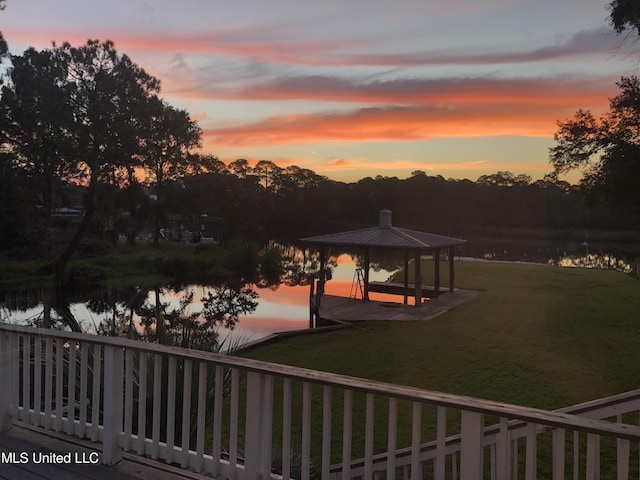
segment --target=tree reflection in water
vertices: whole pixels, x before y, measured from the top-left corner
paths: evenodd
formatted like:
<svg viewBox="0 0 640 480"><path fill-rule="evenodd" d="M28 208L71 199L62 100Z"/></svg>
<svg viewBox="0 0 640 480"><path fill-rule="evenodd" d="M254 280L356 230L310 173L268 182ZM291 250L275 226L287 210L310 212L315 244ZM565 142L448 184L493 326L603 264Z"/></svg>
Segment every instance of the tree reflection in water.
<svg viewBox="0 0 640 480"><path fill-rule="evenodd" d="M218 351L224 346L224 340L220 340L220 330L233 330L240 316L254 312L258 304L258 295L251 287L245 286L235 287L224 283L206 287L206 295L197 301L193 287L155 287L145 291L135 287L129 290L129 295L118 301L114 295L88 301L86 306L94 313L110 312L109 317L104 317L96 327L96 333L111 336L122 336L139 340L208 351ZM168 300L177 298L177 302Z"/></svg>
<svg viewBox="0 0 640 480"><path fill-rule="evenodd" d="M151 287L131 286L125 287L93 286L93 291L82 291L29 288L0 291L0 321L30 325L47 328L68 329L111 336L117 336L211 351L229 351L258 334L263 336L278 330L301 329L307 326L309 283L311 278L317 278L320 262L319 253L313 249L306 250L272 242L261 253L255 276L250 277L237 275L206 285L195 281L189 285ZM349 287L355 269L364 265L363 251L353 251L338 259L339 251L327 249L325 265L332 270L334 285ZM560 265L616 269L626 272L635 271L635 262L631 263L623 256L592 254L588 256L564 257L548 262ZM372 251L370 257L372 273L391 272L404 261L401 255ZM240 318L244 319L251 314L258 314L236 329ZM258 292L262 289L268 289L264 294L258 308ZM274 318L279 322L277 327L266 327ZM280 288L284 290L281 296L271 292ZM515 260L520 261L530 259L531 255Z"/></svg>
<svg viewBox="0 0 640 480"><path fill-rule="evenodd" d="M258 305L258 289L267 288L275 291L286 274L283 268L283 247L271 243L258 254L258 263L244 270L256 272L251 274L233 270L226 272L226 278L206 283L196 280L191 283L186 279L178 286L139 286L77 285L73 288L32 288L14 289L0 292L0 304L3 321L13 322L45 328L68 329L81 332L120 337L214 351L221 350L221 343L227 342L223 350L228 351L231 344L242 343L245 334L224 335L224 331L232 332L240 318L254 313ZM291 266L287 270L303 272L304 267ZM298 251L290 248L289 253L292 257L297 257ZM304 281L304 274L293 274ZM288 263L295 262L294 258L289 258Z"/></svg>
<svg viewBox="0 0 640 480"><path fill-rule="evenodd" d="M308 286L311 278L318 275L318 271L320 267L320 253L315 249L302 249L292 245L283 245L271 242L271 246L279 249L281 257L281 273L279 281L279 285L292 286ZM338 255L329 255L325 259L325 264L327 268L336 268Z"/></svg>

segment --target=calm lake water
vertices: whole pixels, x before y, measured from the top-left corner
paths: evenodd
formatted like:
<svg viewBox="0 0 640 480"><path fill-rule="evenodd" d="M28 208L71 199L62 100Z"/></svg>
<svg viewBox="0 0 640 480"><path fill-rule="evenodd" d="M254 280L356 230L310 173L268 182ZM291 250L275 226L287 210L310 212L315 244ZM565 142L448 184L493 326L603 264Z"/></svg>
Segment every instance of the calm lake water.
<svg viewBox="0 0 640 480"><path fill-rule="evenodd" d="M232 329L218 328L220 340L227 338L227 344L246 343L279 332L306 329L309 325L309 286L290 286L281 284L276 288L260 288L248 285L258 295L256 309L250 313L240 314ZM92 299L85 302L73 302L69 304L69 310L85 332L95 333L101 325L113 324L115 318L122 321L130 316L132 303L154 309L156 301L156 292L152 290L135 300L127 299L127 292L96 292ZM0 296L0 321L21 324L37 324L43 321L45 302L41 292L14 291L4 293L4 298ZM202 285L189 285L177 291L170 288L160 289L159 297L166 311L180 308L180 302L193 293L191 301L185 310L185 314L197 314L203 310L205 300L210 293L216 294L215 288ZM353 284L356 262L350 255L344 254L337 257L332 264L332 280L326 283L326 294L349 296ZM398 268L389 269L370 270L370 279L383 281L388 279ZM62 313L52 308L51 315L53 320L61 318ZM133 313L134 324L140 323L140 315Z"/></svg>
<svg viewBox="0 0 640 480"><path fill-rule="evenodd" d="M142 319L140 312L152 312L155 308L157 295L166 312L180 309L181 302L185 303L183 314L200 318L211 295L223 298L221 292L214 287L199 285L189 285L177 291L168 287L157 290L138 290L97 292L86 301L69 303L68 310L80 325L83 331L94 333L110 325L131 323L139 330ZM219 340L226 339L227 344L245 343L265 337L273 333L304 329L309 327L309 285L290 286L282 284L275 288L259 288L254 285L246 286L258 296L254 299L248 297L251 307L242 312L242 307L232 328L218 327ZM587 256L587 245L570 246L573 251L568 252L558 250L550 253L549 249L529 249L528 253L521 252L518 247L501 247L473 257L496 261L530 261L568 266L607 268L630 271L628 260L607 254L591 253ZM51 320L62 319L65 313L55 308L45 309L46 300L44 292L15 291L0 293L0 322L41 325L46 311L50 311ZM331 260L332 278L327 282L325 290L327 294L349 297L355 293L354 278L358 259L348 254L341 254ZM402 261L399 257L382 258L370 269L370 280L375 281L385 281L397 271ZM218 310L226 308L232 310L238 306L238 298L228 298L229 308L223 303L217 306ZM464 255L472 252L459 252Z"/></svg>

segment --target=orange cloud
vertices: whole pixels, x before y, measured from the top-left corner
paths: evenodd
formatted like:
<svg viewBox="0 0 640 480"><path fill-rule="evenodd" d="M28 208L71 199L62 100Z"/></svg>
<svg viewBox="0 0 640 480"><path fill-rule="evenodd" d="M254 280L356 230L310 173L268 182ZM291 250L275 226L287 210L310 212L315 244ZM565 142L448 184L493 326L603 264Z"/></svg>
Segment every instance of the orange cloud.
<svg viewBox="0 0 640 480"><path fill-rule="evenodd" d="M205 112L196 112L198 113L190 114L191 121L200 122L205 120L208 118L208 114Z"/></svg>
<svg viewBox="0 0 640 480"><path fill-rule="evenodd" d="M550 136L556 131L556 118L571 115L574 108L561 109L545 105L464 105L460 106L398 106L365 108L346 113L306 114L273 117L260 121L228 127L204 129L204 134L214 145L235 146L293 144L320 142L410 141L449 137L465 137L511 135L532 136Z"/></svg>
<svg viewBox="0 0 640 480"><path fill-rule="evenodd" d="M456 163L421 161L416 159L408 160L401 159L384 161L377 161L373 164L369 159L362 158L360 159L353 159L343 163L338 164L334 162L329 163L322 167L316 169L320 172L329 172L342 170L346 168L350 169L369 170L378 170L382 171L389 170L404 170L408 171L419 170L435 171L450 170L485 170L492 162L482 160L454 162Z"/></svg>
<svg viewBox="0 0 640 480"><path fill-rule="evenodd" d="M342 159L338 159L330 163L330 166L333 167L339 167L352 166L352 163L353 162Z"/></svg>

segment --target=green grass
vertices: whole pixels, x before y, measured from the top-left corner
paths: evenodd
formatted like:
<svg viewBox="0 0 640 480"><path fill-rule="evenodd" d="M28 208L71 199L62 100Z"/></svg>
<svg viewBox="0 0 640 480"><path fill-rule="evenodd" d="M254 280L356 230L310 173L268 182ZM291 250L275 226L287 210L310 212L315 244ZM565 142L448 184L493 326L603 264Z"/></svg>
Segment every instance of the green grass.
<svg viewBox="0 0 640 480"><path fill-rule="evenodd" d="M577 269L532 265L471 262L456 262L456 287L482 291L476 298L437 318L424 322L367 322L354 328L316 335L291 338L244 353L247 357L388 382L542 408L557 408L637 388L640 368L640 283L630 276L614 271ZM432 266L425 263L422 270L427 284ZM447 282L447 272L443 271L443 285Z"/></svg>
<svg viewBox="0 0 640 480"><path fill-rule="evenodd" d="M34 284L42 284L46 279L47 275L41 272L46 262L35 260L10 260L4 259L0 261L0 287L4 285L10 287L18 283L30 282Z"/></svg>
<svg viewBox="0 0 640 480"><path fill-rule="evenodd" d="M73 290L88 286L92 288L101 283L117 286L126 286L135 284L156 285L171 283L208 282L243 278L249 281L255 280L260 253L256 245L238 243L221 246L210 244L181 244L173 242L163 242L157 247L148 242L140 241L134 246L122 244L73 258L68 266L65 278L66 289ZM0 287L14 288L16 284L54 284L52 259L14 261L7 258L0 260Z"/></svg>
<svg viewBox="0 0 640 480"><path fill-rule="evenodd" d="M159 273L156 266L172 258L193 256L194 246L166 243L154 248L150 243L140 242L134 247L122 244L114 248L105 249L99 253L72 258L69 267L69 273L80 282L93 282L99 280L127 284L134 283L142 278L147 282L166 283L167 278ZM49 258L25 260L14 260L3 257L0 261L0 286L13 287L17 284L23 283L32 284L53 283L52 273L53 269L52 264L53 258Z"/></svg>
<svg viewBox="0 0 640 480"><path fill-rule="evenodd" d="M640 376L640 282L631 276L614 271L560 268L552 266L474 262L456 262L456 287L481 291L474 299L430 321L358 323L354 328L306 336L292 337L245 352L245 357L433 390L547 409L554 409L638 388ZM364 396L354 395L354 457L364 454ZM382 400L376 403L375 452L386 451L386 403ZM400 404L398 445L409 445L411 436L411 406ZM341 415L339 401L333 411L332 462L340 461ZM425 406L422 439L435 439L435 410ZM319 462L320 421L312 423L313 462ZM312 408L314 418L321 418L322 406L320 390L316 387ZM460 416L448 411L447 432L458 431ZM426 261L422 269L426 284L432 284L432 265ZM601 462L615 462L615 456L608 449ZM543 459L539 473L548 472L550 463ZM539 446L541 452L550 446L543 441ZM447 284L447 272L443 272L443 284ZM301 405L298 394L292 402ZM488 425L496 419L486 419Z"/></svg>

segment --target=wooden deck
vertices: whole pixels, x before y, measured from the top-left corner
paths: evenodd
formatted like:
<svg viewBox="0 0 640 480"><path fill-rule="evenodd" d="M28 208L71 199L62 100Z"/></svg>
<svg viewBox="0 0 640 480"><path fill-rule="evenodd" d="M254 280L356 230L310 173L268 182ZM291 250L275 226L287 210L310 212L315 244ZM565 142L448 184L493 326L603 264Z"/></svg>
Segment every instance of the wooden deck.
<svg viewBox="0 0 640 480"><path fill-rule="evenodd" d="M365 301L358 299L327 295L322 296L319 312L321 319L325 321L334 322L382 321L392 320L397 321L405 321L428 320L442 314L475 297L480 292L474 291L457 289L440 296L436 299L431 299L424 302L421 307L399 303L394 303L374 301Z"/></svg>
<svg viewBox="0 0 640 480"><path fill-rule="evenodd" d="M156 462L146 460L142 458L123 454L123 460L112 466L101 465L101 453L93 444L72 437L43 430L16 422L12 428L5 432L0 433L0 480L133 480L148 479L159 480L182 479L201 479L210 478ZM47 459L57 460L59 463L45 463Z"/></svg>
<svg viewBox="0 0 640 480"><path fill-rule="evenodd" d="M405 294L409 297L414 297L416 289L412 284L406 289L403 283L395 282L379 282L375 281L373 282L369 282L368 286L369 292L374 292L391 294L400 296ZM435 295L435 288L424 286L421 289L421 298L425 299L428 298L433 298ZM441 287L438 291L439 296L449 292L449 290Z"/></svg>
<svg viewBox="0 0 640 480"><path fill-rule="evenodd" d="M310 478L313 457L323 458L317 465L322 478L395 478L409 470L422 479L421 471L434 473L434 478L445 478L447 465L459 465L452 480L483 480L489 466L484 459L490 457L495 478L539 478L538 466L546 466L540 474L557 478L598 478L601 471L625 480L636 478L640 461L636 451L640 436L638 424L621 423L623 418L636 419L640 408L637 391L577 406L570 411L550 411L277 364L126 339L6 324L0 324L0 422L7 430L0 435L0 478L4 480L67 479L209 479L215 478L290 479L297 449L301 473L293 478ZM336 431L342 431L342 460L332 465L330 440ZM68 461L42 464L28 459L34 453L74 456ZM439 299L438 310L462 302L467 295ZM277 451L282 455L282 474L273 472L272 458ZM114 466L81 464L74 453L85 459L97 458ZM374 436L394 432L389 441L374 448ZM158 406L176 404L180 397L182 414L167 406L168 415ZM390 405L388 417L375 415L382 404ZM165 423L169 428L150 436L145 433ZM161 459L172 465L180 464L185 470L151 461L147 458ZM412 435L399 435L399 424L408 429L410 422ZM176 442L175 428L179 423L184 441ZM425 319L437 312L415 308ZM139 426L140 436L132 432L135 416ZM606 455L601 455L601 438L606 440ZM99 380L88 386L88 374ZM353 401L356 395L366 396L366 401ZM99 444L82 440L101 437ZM495 419L495 425L487 425L487 419ZM129 453L120 453L119 446L128 449ZM190 472L206 472L207 478ZM438 415L424 414L435 408ZM345 415L329 416L335 410ZM211 428L202 428L213 418ZM362 451L361 436L367 440ZM185 372L181 380L176 373Z"/></svg>

